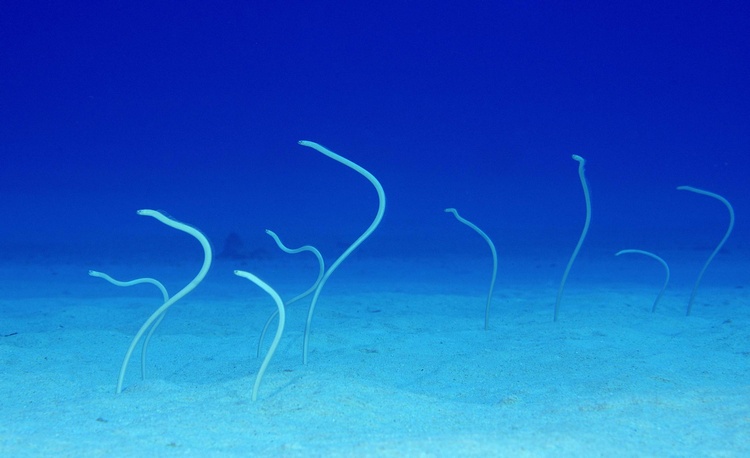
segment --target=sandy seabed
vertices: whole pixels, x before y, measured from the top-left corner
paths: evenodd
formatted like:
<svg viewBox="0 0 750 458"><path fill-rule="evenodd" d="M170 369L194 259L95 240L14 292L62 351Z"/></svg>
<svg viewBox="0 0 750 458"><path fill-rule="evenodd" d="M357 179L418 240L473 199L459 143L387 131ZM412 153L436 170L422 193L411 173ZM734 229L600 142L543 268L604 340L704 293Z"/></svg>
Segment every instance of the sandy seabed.
<svg viewBox="0 0 750 458"><path fill-rule="evenodd" d="M274 261L251 263L216 262L203 284L173 307L150 342L145 381L140 378L140 349L132 358L121 395L114 392L124 353L138 328L161 303L158 291L147 284L122 289L85 274L92 267L123 279L152 275L161 279L173 294L195 275L196 265L101 265L10 263L1 266L5 280L0 288L0 397L1 401L0 450L4 456L700 456L750 456L750 294L743 284L713 286L707 274L690 317L684 315L692 284L687 280L669 288L654 314L649 311L661 282L586 282L586 270L570 276L557 323L551 319L561 266L545 266L544 281L524 281L522 276L499 277L493 298L489 330L483 330L487 285L486 260L473 264L353 260L335 273L321 294L313 321L308 365L302 365L303 331L309 300L290 305L284 335L253 402L250 395L261 360L255 354L261 328L276 305L254 284L230 274L235 267L253 271L287 298L305 289L316 273ZM267 349L276 326L274 321L263 348Z"/></svg>

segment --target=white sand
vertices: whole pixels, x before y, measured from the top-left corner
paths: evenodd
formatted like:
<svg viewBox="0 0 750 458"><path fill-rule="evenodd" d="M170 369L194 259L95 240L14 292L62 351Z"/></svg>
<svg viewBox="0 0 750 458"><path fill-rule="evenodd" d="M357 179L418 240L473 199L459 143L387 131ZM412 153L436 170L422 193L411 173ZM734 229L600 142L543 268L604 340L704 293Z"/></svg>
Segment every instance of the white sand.
<svg viewBox="0 0 750 458"><path fill-rule="evenodd" d="M261 326L275 307L271 299L246 280L230 275L234 267L253 271L288 298L305 289L316 274L311 270L288 268L278 261L251 263L216 262L205 283L172 308L151 342L146 381L140 381L138 352L132 361L121 395L114 394L119 366L132 336L160 302L157 289L146 285L123 289L85 275L90 267L124 278L151 274L162 279L173 294L196 273L198 265L65 265L9 264L1 267L5 280L0 291L0 404L0 452L7 456L589 456L750 456L750 294L742 284L722 284L718 275L707 275L690 318L683 315L693 278L685 278L669 289L655 314L648 311L662 280L619 283L587 280L585 265L571 274L557 324L552 322L552 309L564 260L542 266L537 278L524 281L503 263L494 296L490 331L483 330L487 262L353 261L343 264L323 291L314 319L308 366L302 366L301 353L306 301L289 307L286 333L262 383L256 403L249 397L261 359L254 354ZM659 276L659 267L612 258L610 267L622 277L624 264ZM733 271L747 264L723 260L724 268Z"/></svg>

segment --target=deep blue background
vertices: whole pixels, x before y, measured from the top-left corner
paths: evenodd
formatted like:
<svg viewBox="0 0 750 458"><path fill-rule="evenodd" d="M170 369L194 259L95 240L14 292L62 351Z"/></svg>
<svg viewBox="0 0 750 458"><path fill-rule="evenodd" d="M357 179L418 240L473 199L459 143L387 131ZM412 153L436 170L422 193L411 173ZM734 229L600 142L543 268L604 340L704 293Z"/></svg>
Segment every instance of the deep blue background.
<svg viewBox="0 0 750 458"><path fill-rule="evenodd" d="M657 250L663 245L713 247L726 229L726 209L713 199L675 190L677 185L690 185L720 193L733 202L739 219L730 249L746 247L750 156L750 7L743 1L615 2L460 1L152 2L6 2L0 13L0 201L5 206L0 231L6 251L63 251L110 244L111 253L130 249L106 238L172 233L134 214L138 208L159 208L204 230L219 249L229 231L239 232L248 244L274 248L262 229L273 228L289 245L318 244L333 258L369 224L376 210L375 190L359 175L296 142L302 139L318 142L371 170L381 181L389 197L386 217L376 236L362 247L362 255L427 253L460 236L473 237L442 209L451 205L492 235L500 251L542 245L569 253L583 224L583 199L572 153L585 157L594 208L590 244L612 250L629 247Z"/></svg>

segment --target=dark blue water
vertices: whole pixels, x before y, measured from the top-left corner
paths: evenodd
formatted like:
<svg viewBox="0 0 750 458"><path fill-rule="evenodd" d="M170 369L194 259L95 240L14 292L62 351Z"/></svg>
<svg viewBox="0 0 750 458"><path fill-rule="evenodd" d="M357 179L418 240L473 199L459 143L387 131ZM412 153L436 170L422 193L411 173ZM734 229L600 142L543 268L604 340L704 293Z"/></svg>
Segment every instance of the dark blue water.
<svg viewBox="0 0 750 458"><path fill-rule="evenodd" d="M333 258L370 224L378 204L373 187L358 174L296 142L315 141L371 170L385 188L389 202L381 228L357 251L358 256L422 256L463 251L461 237L474 237L442 210L452 206L489 233L501 253L546 250L567 256L577 240L586 211L573 153L585 157L594 215L587 245L610 253L623 248L712 250L727 228L727 209L711 198L674 190L677 185L690 185L725 195L737 212L737 228L726 250L747 249L747 178L750 163L750 8L742 2L646 2L624 6L537 2L308 2L278 3L189 1L185 2L4 5L0 20L0 199L4 208L0 234L5 257L71 256L85 262L130 254L142 240L174 235L155 221L135 215L138 208L160 209L205 231L219 252L230 232L240 236L247 250L276 250L262 230L272 228L292 247L312 242Z"/></svg>

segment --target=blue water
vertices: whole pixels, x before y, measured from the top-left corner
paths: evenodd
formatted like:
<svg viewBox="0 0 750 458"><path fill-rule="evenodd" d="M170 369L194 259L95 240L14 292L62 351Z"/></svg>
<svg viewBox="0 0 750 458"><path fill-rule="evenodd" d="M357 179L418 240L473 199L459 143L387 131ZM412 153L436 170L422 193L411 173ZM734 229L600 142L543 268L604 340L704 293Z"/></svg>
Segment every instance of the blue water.
<svg viewBox="0 0 750 458"><path fill-rule="evenodd" d="M368 225L378 204L372 187L358 175L295 142L312 139L364 166L381 180L389 199L382 228L361 255L438 249L425 240L438 239L455 223L442 209L453 207L507 245L574 243L584 218L583 198L572 153L585 157L594 206L590 241L617 249L634 243L655 251L663 244L716 244L726 226L726 209L707 198L675 191L675 186L690 185L722 194L732 202L738 215L737 231L727 248L742 246L748 205L745 178L750 167L750 116L748 7L740 2L615 6L553 5L523 2L407 2L382 2L369 6L327 1L289 6L259 6L245 2L185 2L150 5L8 6L1 17L0 189L7 212L0 230L5 246L54 245L132 234L153 233L153 224L135 216L138 208L159 208L206 231L217 246L233 231L254 245L268 227L298 242L326 244L331 236L346 243Z"/></svg>

